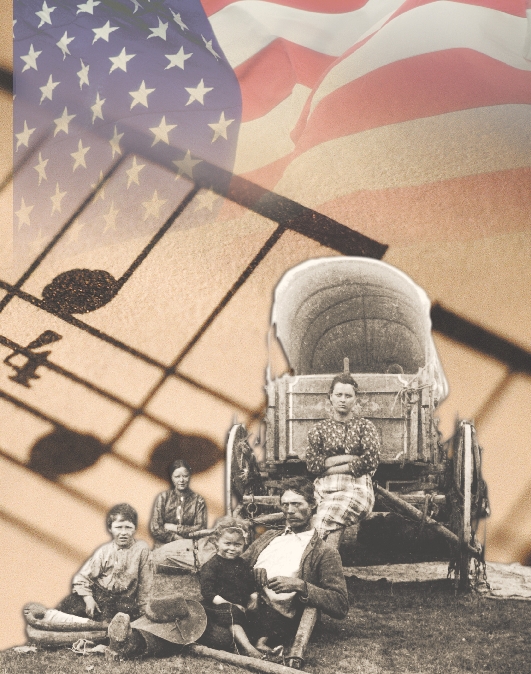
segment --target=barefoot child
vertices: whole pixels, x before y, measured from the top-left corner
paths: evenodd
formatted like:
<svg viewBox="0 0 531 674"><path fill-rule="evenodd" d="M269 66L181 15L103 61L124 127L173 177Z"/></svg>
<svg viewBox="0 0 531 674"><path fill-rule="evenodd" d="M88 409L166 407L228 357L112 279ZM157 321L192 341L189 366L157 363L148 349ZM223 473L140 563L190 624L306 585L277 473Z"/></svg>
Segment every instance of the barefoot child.
<svg viewBox="0 0 531 674"><path fill-rule="evenodd" d="M127 613L133 620L144 613L152 581L152 567L150 550L146 542L134 540L138 519L137 513L129 504L119 504L110 509L107 515L106 522L112 541L103 545L91 556L74 577L72 587L72 593L59 604L57 609L65 613L102 621L110 621L117 612Z"/></svg>
<svg viewBox="0 0 531 674"><path fill-rule="evenodd" d="M217 552L213 557L202 566L199 574L201 590L208 619L208 625L202 641L207 645L220 649L230 650L234 645L250 657L261 658L262 654L250 642L246 632L248 625L245 607L252 608L256 602L257 596L253 574L249 565L240 556L244 549L246 539L249 533L246 522L235 518L225 517L218 521L214 535L214 540Z"/></svg>

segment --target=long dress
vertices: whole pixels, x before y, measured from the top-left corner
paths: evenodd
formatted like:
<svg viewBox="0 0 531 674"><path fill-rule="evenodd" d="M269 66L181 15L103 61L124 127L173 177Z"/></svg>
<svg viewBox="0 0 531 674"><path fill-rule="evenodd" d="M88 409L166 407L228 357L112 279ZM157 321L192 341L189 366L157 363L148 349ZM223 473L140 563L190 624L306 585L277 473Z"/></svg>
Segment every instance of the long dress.
<svg viewBox="0 0 531 674"><path fill-rule="evenodd" d="M189 571L196 570L215 553L215 548L209 539L199 539L194 548L194 541L189 534L207 527L207 514L206 505L203 497L189 489L184 492L180 492L175 489L170 489L158 495L155 501L150 526L150 530L155 541L153 553L153 563L161 570L185 569ZM168 523L178 525L179 532L168 531L163 526Z"/></svg>
<svg viewBox="0 0 531 674"><path fill-rule="evenodd" d="M317 476L314 483L317 506L314 524L319 535L324 539L332 532L350 525L356 524L370 513L374 505L374 495L371 478L379 463L380 440L377 429L372 422L362 417L356 417L343 422L331 418L320 421L311 428L308 434L308 447L306 453L307 471ZM352 460L349 465L349 473L325 475L325 460L329 457L344 454L352 454Z"/></svg>

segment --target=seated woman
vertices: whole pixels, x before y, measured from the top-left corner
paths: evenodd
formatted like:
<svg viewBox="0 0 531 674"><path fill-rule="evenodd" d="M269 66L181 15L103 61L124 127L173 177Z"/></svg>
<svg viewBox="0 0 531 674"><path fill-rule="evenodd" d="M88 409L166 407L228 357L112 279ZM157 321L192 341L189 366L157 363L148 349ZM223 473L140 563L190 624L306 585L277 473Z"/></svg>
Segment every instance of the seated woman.
<svg viewBox="0 0 531 674"><path fill-rule="evenodd" d="M119 611L128 614L133 620L144 614L152 582L151 554L147 542L134 540L138 519L137 513L129 504L119 504L110 509L105 520L113 541L99 547L73 578L72 593L57 606L57 610L69 614L101 621L110 621Z"/></svg>
<svg viewBox="0 0 531 674"><path fill-rule="evenodd" d="M153 561L156 566L156 570L170 573L177 569L192 571L196 568L193 541L190 534L207 527L207 513L205 500L189 488L191 469L185 460L177 460L169 466L170 483L172 488L158 495L155 502L150 525L150 530L155 542L153 553ZM215 548L206 538L198 541L197 562L200 566L215 553Z"/></svg>
<svg viewBox="0 0 531 674"><path fill-rule="evenodd" d="M307 470L316 476L315 489L317 508L314 525L319 535L334 547L338 548L344 527L356 524L370 513L374 505L374 495L371 477L375 472L379 462L380 441L377 430L372 421L354 415L354 407L358 385L349 373L334 376L329 392L329 397L332 407L331 418L320 421L311 428L308 434L308 447L306 453Z"/></svg>

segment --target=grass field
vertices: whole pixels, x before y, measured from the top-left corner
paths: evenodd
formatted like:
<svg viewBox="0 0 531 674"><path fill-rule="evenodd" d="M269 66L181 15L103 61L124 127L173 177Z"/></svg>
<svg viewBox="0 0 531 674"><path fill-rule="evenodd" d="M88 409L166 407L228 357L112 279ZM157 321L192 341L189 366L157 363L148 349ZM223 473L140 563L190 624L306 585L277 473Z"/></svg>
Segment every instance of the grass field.
<svg viewBox="0 0 531 674"><path fill-rule="evenodd" d="M531 602L508 600L493 600L477 595L455 596L451 582L446 580L410 583L371 582L349 577L348 582L351 607L348 618L338 622L325 616L314 632L305 670L317 674L463 674L468 672L502 674L531 674ZM166 659L113 663L98 655L80 656L67 650L20 655L11 650L0 653L0 674L210 674L241 674L242 669L185 653Z"/></svg>

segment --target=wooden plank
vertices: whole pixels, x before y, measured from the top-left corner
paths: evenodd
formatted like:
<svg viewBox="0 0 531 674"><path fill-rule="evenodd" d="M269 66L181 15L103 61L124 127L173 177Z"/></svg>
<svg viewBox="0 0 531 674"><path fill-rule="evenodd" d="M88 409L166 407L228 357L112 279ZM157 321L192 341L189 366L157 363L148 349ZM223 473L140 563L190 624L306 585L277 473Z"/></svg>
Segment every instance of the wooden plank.
<svg viewBox="0 0 531 674"><path fill-rule="evenodd" d="M274 461L277 457L275 451L277 444L275 441L276 431L276 407L273 405L268 405L265 418L266 425L265 430L265 437L266 461Z"/></svg>
<svg viewBox="0 0 531 674"><path fill-rule="evenodd" d="M308 431L318 421L329 417L331 410L327 392L333 375L309 375L296 377L283 376L268 385L268 424L266 450L268 461L277 460L283 461L290 456L297 455L300 459L305 459ZM403 380L411 381L413 375L399 375L364 374L357 375L360 386L381 386L383 390L363 390L357 394L356 413L372 421L378 429L382 443L381 460L387 462L430 460L432 452L427 448L424 428L428 420L419 417L420 401L410 405L404 404L397 394L403 387ZM425 400L425 388L419 396ZM274 439L275 444L272 451L270 438ZM411 417L404 421L407 412ZM419 427L421 432L419 441Z"/></svg>
<svg viewBox="0 0 531 674"><path fill-rule="evenodd" d="M259 495L255 496L243 495L243 503L246 504L253 502L258 504L280 506L280 497L276 495Z"/></svg>
<svg viewBox="0 0 531 674"><path fill-rule="evenodd" d="M107 630L91 631L80 631L62 632L49 630L37 629L30 625L26 625L26 632L28 637L28 641L32 644L44 647L71 647L73 643L80 639L86 639L98 643L104 642L107 638Z"/></svg>
<svg viewBox="0 0 531 674"><path fill-rule="evenodd" d="M471 499L473 471L472 454L472 440L471 425L468 423L463 423L464 429L464 469L463 492L463 540L466 544L470 543L471 537Z"/></svg>
<svg viewBox="0 0 531 674"><path fill-rule="evenodd" d="M418 438L419 424L418 420L419 416L419 404L420 396L418 396L417 402L413 403L410 408L411 413L409 421L408 457L412 462L420 459L418 452Z"/></svg>
<svg viewBox="0 0 531 674"><path fill-rule="evenodd" d="M425 495L399 494L400 498L408 503L412 505L419 506L424 505ZM436 494L432 496L432 501L437 505L443 505L446 501L446 495Z"/></svg>
<svg viewBox="0 0 531 674"><path fill-rule="evenodd" d="M258 659L218 650L196 644L192 644L187 647L189 651L197 655L212 658L218 661L234 665L249 670L253 670L267 674L293 674L293 670L286 666Z"/></svg>
<svg viewBox="0 0 531 674"><path fill-rule="evenodd" d="M402 419L381 419L369 418L375 425L380 436L381 444L381 461L387 462L391 462L395 461L399 462L403 459L402 454L404 443L404 425ZM299 419L291 421L293 448L301 459L305 459L307 444L307 435L312 426L316 423L317 419Z"/></svg>
<svg viewBox="0 0 531 674"><path fill-rule="evenodd" d="M389 392L384 391L380 392L357 393L354 409L355 414L366 417L377 418L400 418L404 415L407 408L397 397L397 392L393 391ZM291 418L324 418L330 414L332 409L327 395L320 393L301 393L293 390L290 394L291 404L289 412Z"/></svg>
<svg viewBox="0 0 531 674"><path fill-rule="evenodd" d="M419 457L422 460L436 462L436 452L437 448L433 436L433 425L432 394L429 388L424 388L421 393L421 401L423 420L423 440Z"/></svg>
<svg viewBox="0 0 531 674"><path fill-rule="evenodd" d="M287 432L287 395L287 378L284 377L277 380L277 391L278 437L278 456L279 460L285 460L289 450L287 445L288 441Z"/></svg>
<svg viewBox="0 0 531 674"><path fill-rule="evenodd" d="M448 529L442 524L429 517L424 517L422 512L397 495L388 491L376 484L375 487L375 492L402 514L416 521L424 521L426 525L437 531L455 547L459 545L459 540L458 536ZM467 546L471 554L476 557L479 555L480 549L476 549L469 544Z"/></svg>
<svg viewBox="0 0 531 674"><path fill-rule="evenodd" d="M291 648L289 655L287 656L288 662L293 659L302 663L304 662L304 657L312 632L317 620L318 612L316 608L310 607L306 607L301 617L300 623Z"/></svg>
<svg viewBox="0 0 531 674"><path fill-rule="evenodd" d="M401 390L404 386L403 381L411 382L415 375L409 374L398 375L394 374L362 373L351 373L358 385L360 394L371 391L376 392L396 392ZM331 374L324 375L306 375L291 378L293 383L293 389L300 393L315 393L328 394L332 380L335 375Z"/></svg>

